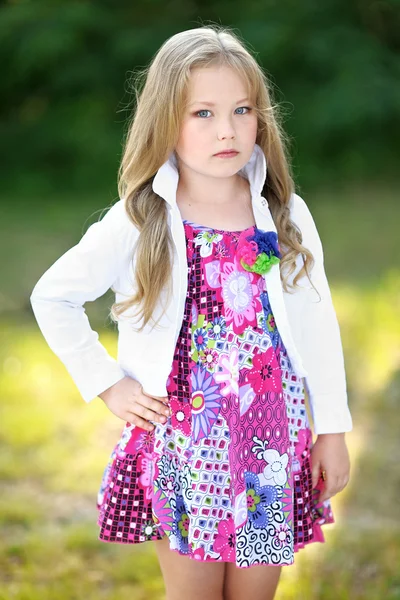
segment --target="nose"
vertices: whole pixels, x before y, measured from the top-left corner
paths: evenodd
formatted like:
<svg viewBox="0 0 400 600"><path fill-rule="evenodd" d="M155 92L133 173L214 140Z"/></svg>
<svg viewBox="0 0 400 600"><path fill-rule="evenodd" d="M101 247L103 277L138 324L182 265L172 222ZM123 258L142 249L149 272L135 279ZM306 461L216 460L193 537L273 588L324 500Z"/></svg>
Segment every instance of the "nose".
<svg viewBox="0 0 400 600"><path fill-rule="evenodd" d="M228 139L234 139L235 137L235 130L232 123L230 119L220 121L218 125L217 136L219 140Z"/></svg>

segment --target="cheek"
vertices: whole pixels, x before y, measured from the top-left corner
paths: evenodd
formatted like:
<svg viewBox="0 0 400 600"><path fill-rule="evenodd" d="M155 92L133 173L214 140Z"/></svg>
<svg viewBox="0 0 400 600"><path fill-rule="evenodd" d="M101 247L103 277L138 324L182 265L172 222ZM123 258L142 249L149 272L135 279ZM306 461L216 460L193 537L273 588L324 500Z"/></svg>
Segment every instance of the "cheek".
<svg viewBox="0 0 400 600"><path fill-rule="evenodd" d="M200 149L205 142L209 134L203 124L194 119L191 119L184 122L181 128L179 138L178 137L177 149L179 149L183 152L190 149L191 154L196 148Z"/></svg>
<svg viewBox="0 0 400 600"><path fill-rule="evenodd" d="M258 129L258 120L256 115L251 115L247 121L242 123L241 130L242 135L247 137L249 139L256 138Z"/></svg>

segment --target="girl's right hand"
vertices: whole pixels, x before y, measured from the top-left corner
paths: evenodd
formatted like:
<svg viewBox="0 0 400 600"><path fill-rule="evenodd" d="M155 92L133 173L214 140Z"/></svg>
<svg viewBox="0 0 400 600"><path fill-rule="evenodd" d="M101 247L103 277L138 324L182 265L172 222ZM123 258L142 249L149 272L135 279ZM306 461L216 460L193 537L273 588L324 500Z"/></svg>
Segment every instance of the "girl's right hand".
<svg viewBox="0 0 400 600"><path fill-rule="evenodd" d="M157 397L148 395L144 392L141 384L136 380L128 376L122 379L99 395L111 412L123 420L141 428L151 431L154 429L154 425L148 421L160 422L164 424L171 413L168 403L168 397Z"/></svg>

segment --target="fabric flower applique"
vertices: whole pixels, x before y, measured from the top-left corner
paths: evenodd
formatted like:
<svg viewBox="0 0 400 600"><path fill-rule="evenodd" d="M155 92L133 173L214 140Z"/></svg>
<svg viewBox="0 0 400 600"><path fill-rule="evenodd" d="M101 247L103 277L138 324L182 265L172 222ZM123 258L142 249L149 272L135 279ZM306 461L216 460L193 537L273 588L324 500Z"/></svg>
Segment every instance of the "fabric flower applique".
<svg viewBox="0 0 400 600"><path fill-rule="evenodd" d="M281 254L278 240L277 233L273 231L266 232L255 227L254 234L250 235L242 234L239 239L237 249L237 255L239 264L242 270L253 272L262 275L268 272L274 264L278 264L281 258Z"/></svg>

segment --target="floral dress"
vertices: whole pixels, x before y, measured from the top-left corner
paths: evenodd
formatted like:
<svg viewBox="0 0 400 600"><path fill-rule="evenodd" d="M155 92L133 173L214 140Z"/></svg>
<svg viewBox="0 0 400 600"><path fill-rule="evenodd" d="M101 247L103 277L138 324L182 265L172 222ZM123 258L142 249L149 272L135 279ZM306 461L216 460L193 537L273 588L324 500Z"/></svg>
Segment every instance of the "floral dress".
<svg viewBox="0 0 400 600"><path fill-rule="evenodd" d="M312 435L306 410L303 383L293 370L274 321L264 277L257 272L259 252L252 255L253 250L261 247L263 232L254 226L241 231L223 231L184 221L188 267L188 289L183 320L167 385L169 403L172 413L165 424L156 423L151 433L127 422L105 470L98 496L100 541L133 544L168 537L170 549L200 561L232 562L241 569L257 565L288 565L294 563L294 553L312 541L324 542L321 525L334 522L330 501L318 502L322 482L312 489L310 450L312 446Z"/></svg>

